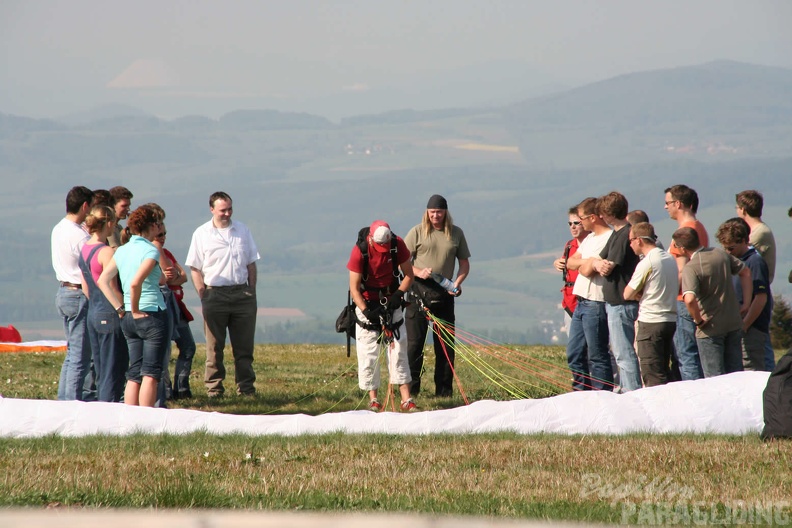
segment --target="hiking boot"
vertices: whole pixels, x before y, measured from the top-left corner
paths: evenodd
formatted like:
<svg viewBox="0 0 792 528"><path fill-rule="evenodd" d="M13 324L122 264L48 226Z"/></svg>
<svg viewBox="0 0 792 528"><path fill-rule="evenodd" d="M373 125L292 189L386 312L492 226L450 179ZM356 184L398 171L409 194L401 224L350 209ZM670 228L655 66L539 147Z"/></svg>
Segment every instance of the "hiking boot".
<svg viewBox="0 0 792 528"><path fill-rule="evenodd" d="M379 412L382 410L382 406L380 402L376 399L374 399L370 401L369 406L369 410L373 412Z"/></svg>
<svg viewBox="0 0 792 528"><path fill-rule="evenodd" d="M400 407L402 412L414 412L418 411L418 407L417 406L414 402L412 398L411 398L406 401L401 402L401 403Z"/></svg>

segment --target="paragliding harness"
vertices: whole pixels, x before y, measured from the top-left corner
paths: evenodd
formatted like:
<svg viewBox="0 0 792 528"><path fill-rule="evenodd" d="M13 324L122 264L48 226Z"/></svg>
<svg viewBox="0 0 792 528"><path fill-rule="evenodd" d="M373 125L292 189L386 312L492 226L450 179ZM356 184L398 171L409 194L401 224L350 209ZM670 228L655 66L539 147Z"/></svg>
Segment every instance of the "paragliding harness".
<svg viewBox="0 0 792 528"><path fill-rule="evenodd" d="M567 263L570 255L572 244L572 240L567 242L565 249L563 257L564 261L564 266L562 272L562 279L564 283L564 287L574 287L575 283L568 280L569 271L567 268ZM571 318L573 314L568 307L564 306L565 311Z"/></svg>
<svg viewBox="0 0 792 528"><path fill-rule="evenodd" d="M369 248L368 239L370 227L364 227L359 230L356 244L362 255L363 287L370 292L378 292L378 298L366 301L369 308L376 303L385 308L378 324L374 322L365 322L358 319L355 310L355 305L352 301L350 291L348 291L347 303L338 317L336 323L336 332L341 333L346 333L347 339L347 357L350 357L351 345L351 339L355 337L356 324L367 330L377 332L382 331L382 339L388 342L399 338L398 324L395 329L392 320L392 314L387 308L388 294L395 292L401 281L401 275L397 255L397 237L392 234L390 249L391 260L393 267L393 279L391 285L385 288L365 288L365 284L368 279L369 265Z"/></svg>

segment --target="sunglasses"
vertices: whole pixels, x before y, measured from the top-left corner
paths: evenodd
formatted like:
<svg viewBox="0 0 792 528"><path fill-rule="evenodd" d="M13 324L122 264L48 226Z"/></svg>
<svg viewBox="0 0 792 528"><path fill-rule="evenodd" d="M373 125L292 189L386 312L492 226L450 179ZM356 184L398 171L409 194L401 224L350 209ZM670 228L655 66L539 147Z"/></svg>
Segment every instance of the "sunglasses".
<svg viewBox="0 0 792 528"><path fill-rule="evenodd" d="M580 221L568 221L568 225L571 226L576 226L581 225L582 222Z"/></svg>
<svg viewBox="0 0 792 528"><path fill-rule="evenodd" d="M156 238L162 238L166 237L167 233L167 231L162 233L161 233L156 236Z"/></svg>

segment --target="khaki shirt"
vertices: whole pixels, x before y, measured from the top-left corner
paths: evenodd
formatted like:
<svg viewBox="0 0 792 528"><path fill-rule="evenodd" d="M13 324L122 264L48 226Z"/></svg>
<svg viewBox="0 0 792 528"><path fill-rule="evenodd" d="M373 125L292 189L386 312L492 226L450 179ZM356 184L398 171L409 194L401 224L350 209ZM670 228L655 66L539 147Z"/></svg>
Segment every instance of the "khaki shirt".
<svg viewBox="0 0 792 528"><path fill-rule="evenodd" d="M433 272L439 273L446 278L453 280L456 260L465 260L470 258L470 252L462 229L456 226L452 228L450 240L442 230L432 230L427 238L424 234L421 224L412 228L404 239L406 245L413 257L413 265L418 268L432 268Z"/></svg>

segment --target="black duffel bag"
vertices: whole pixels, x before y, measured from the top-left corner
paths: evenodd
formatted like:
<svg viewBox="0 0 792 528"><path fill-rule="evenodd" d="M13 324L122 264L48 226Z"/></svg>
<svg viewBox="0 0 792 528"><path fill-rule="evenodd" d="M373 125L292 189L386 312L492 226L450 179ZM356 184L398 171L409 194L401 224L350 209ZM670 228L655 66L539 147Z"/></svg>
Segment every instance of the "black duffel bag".
<svg viewBox="0 0 792 528"><path fill-rule="evenodd" d="M410 287L410 292L413 297L421 299L426 307L430 309L435 305L442 303L446 303L453 298L448 292L433 279L423 279L416 277Z"/></svg>

